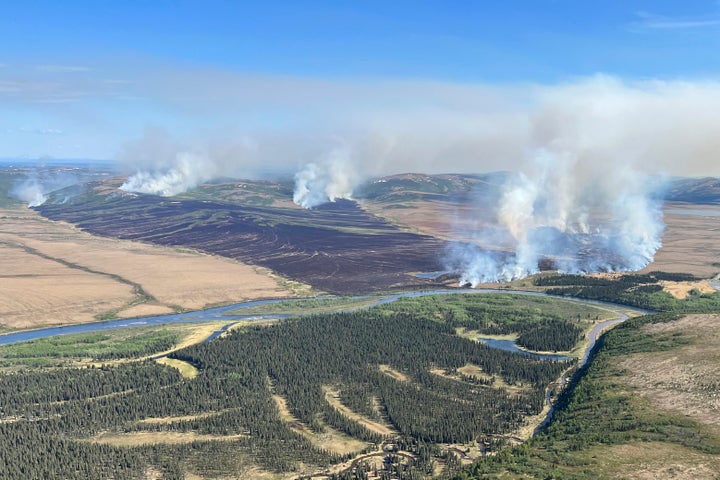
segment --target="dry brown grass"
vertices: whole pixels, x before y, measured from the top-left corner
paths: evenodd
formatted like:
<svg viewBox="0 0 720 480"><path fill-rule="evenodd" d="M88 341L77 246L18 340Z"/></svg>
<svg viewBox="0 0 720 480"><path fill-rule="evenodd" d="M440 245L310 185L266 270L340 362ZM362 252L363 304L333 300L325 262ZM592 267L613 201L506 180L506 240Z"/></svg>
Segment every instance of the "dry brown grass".
<svg viewBox="0 0 720 480"><path fill-rule="evenodd" d="M221 412L206 412L201 414L191 415L178 416L160 417L151 417L140 420L136 423L141 424L167 424L175 422L191 421L199 419L206 418L220 414Z"/></svg>
<svg viewBox="0 0 720 480"><path fill-rule="evenodd" d="M625 378L630 385L637 388L637 393L649 399L653 406L661 410L683 414L711 427L715 432L720 433L720 352L717 347L720 337L720 314L707 314L703 315L689 315L673 322L654 324L645 327L645 331L652 334L670 334L678 332L692 340L691 344L674 348L666 351L633 354L622 361L621 366L626 369Z"/></svg>
<svg viewBox="0 0 720 480"><path fill-rule="evenodd" d="M199 441L233 441L247 436L242 434L225 436L200 434L193 432L134 432L130 433L102 433L93 437L91 441L95 443L105 444L120 447L130 447L142 445L171 444L184 444Z"/></svg>
<svg viewBox="0 0 720 480"><path fill-rule="evenodd" d="M657 442L638 442L629 444L597 447L592 450L592 456L596 464L592 466L606 477L639 480L669 479L684 480L690 480L717 479L720 471L720 458L716 455L705 454L679 445Z"/></svg>
<svg viewBox="0 0 720 480"><path fill-rule="evenodd" d="M260 298L292 296L297 285L280 286L278 279L254 268L229 259L194 252L90 235L66 223L51 221L26 208L0 210L0 315L3 325L14 329L61 323L80 323L93 321L97 315L118 310L121 317L172 312L174 308L199 309L207 306ZM133 283L156 299L143 305L137 305L138 296L133 293Z"/></svg>
<svg viewBox="0 0 720 480"><path fill-rule="evenodd" d="M198 375L198 369L193 365L188 362L177 359L170 358L166 357L162 357L157 360L157 363L163 364L173 368L177 369L184 378L189 379L195 379Z"/></svg>
<svg viewBox="0 0 720 480"><path fill-rule="evenodd" d="M659 283L663 286L663 290L669 293L679 299L686 299L690 294L690 292L694 290L701 294L711 293L715 292L715 290L708 281L684 282L660 281Z"/></svg>

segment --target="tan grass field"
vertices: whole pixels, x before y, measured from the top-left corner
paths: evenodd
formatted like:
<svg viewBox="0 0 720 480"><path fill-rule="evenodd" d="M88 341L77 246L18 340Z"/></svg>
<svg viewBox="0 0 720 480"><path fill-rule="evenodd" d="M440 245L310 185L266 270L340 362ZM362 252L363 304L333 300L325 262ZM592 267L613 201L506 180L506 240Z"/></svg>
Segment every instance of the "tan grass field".
<svg viewBox="0 0 720 480"><path fill-rule="evenodd" d="M602 447L591 450L594 460L608 478L618 478L636 480L672 479L679 480L716 480L720 471L720 456L706 454L678 445L656 442L638 443Z"/></svg>
<svg viewBox="0 0 720 480"><path fill-rule="evenodd" d="M637 353L624 360L621 364L626 370L625 378L630 385L638 388L639 394L649 399L655 408L689 416L720 434L720 352L717 347L720 337L720 314L689 315L673 322L648 325L645 330L650 333L667 333L682 332L683 337L690 337L692 344L661 352Z"/></svg>
<svg viewBox="0 0 720 480"><path fill-rule="evenodd" d="M130 433L103 433L96 436L91 439L92 442L120 447L131 447L140 445L163 444L181 444L190 443L198 441L233 441L247 436L245 435L226 435L228 436L216 435L198 434L194 432L134 432Z"/></svg>
<svg viewBox="0 0 720 480"><path fill-rule="evenodd" d="M19 208L0 210L0 325L10 328L27 328L48 325L91 322L98 316L115 313L120 317L167 313L180 309L194 310L214 305L263 298L294 297L294 286L258 269L232 260L200 253L90 235L66 223L51 221L24 207ZM141 288L150 298L137 294L137 287Z"/></svg>
<svg viewBox="0 0 720 480"><path fill-rule="evenodd" d="M407 382L408 378L406 375L386 364L382 364L378 366L381 372L390 377L396 380L403 382Z"/></svg>
<svg viewBox="0 0 720 480"><path fill-rule="evenodd" d="M663 290L669 293L679 299L684 299L689 296L691 291L695 290L701 294L712 293L716 291L707 280L702 281L692 282L682 282L662 281L658 282L663 286Z"/></svg>

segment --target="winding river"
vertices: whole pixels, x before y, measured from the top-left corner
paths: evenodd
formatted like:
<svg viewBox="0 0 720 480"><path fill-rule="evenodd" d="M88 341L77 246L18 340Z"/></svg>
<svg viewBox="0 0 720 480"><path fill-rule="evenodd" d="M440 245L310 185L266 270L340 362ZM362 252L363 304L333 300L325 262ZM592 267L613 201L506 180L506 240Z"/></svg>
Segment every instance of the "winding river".
<svg viewBox="0 0 720 480"><path fill-rule="evenodd" d="M231 312L261 305L281 302L288 299L250 301L192 312L142 317L127 319L52 327L8 333L0 335L0 346L14 343L63 335L72 334L98 332L117 329L180 323L191 323L220 321L228 323L209 337L206 341L212 340L229 328L232 322L252 320L279 319L293 316L288 314L274 314L246 315L228 314ZM590 332L588 345L580 364L585 363L596 340L603 330L628 318L624 311L631 311L638 314L651 313L646 311L608 303L565 297L556 297L537 292L503 289L437 289L435 290L406 292L388 295L370 305L359 308L365 309L394 302L401 298L418 297L437 294L476 294L503 293L555 298L588 304L615 313L618 317L598 323ZM520 349L512 340L495 340L482 337L478 339L485 342L488 346L548 360L565 360L569 358L564 355L535 353ZM365 296L357 296L350 299L368 298Z"/></svg>

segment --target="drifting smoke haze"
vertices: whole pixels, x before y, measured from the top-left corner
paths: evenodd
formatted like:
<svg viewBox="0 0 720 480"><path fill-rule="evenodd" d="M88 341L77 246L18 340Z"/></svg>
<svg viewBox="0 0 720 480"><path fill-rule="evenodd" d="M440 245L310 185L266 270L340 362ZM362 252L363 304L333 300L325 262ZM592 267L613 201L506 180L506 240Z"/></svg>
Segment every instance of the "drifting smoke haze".
<svg viewBox="0 0 720 480"><path fill-rule="evenodd" d="M299 87L290 79L254 83L253 107L264 98L285 98L290 118L308 118L307 125L286 125L287 132L245 129L232 147L180 148L152 133L120 156L137 170L121 188L131 191L171 196L219 176L251 177L262 166L272 165L278 171L295 171L294 202L308 209L339 198L351 198L357 186L374 177L405 172L454 173L510 172L495 205L478 205L478 210L492 210L496 220L470 233L475 245L456 245L447 252L447 267L460 272L465 283L516 279L538 271L540 259L549 258L561 271L574 272L638 270L649 263L660 246L663 232L659 176L720 175L717 153L720 149L720 82L624 82L613 77L597 76L557 86L521 85L505 87L402 82L359 85L302 80ZM240 109L249 100L232 95L230 103ZM291 98L292 87L305 93L301 100ZM498 245L495 252L476 246Z"/></svg>
<svg viewBox="0 0 720 480"><path fill-rule="evenodd" d="M65 171L49 170L42 167L39 167L24 179L17 182L15 184L9 192L11 196L27 204L28 207L36 207L45 203L48 199L48 195L53 192L77 183L79 179L75 174Z"/></svg>

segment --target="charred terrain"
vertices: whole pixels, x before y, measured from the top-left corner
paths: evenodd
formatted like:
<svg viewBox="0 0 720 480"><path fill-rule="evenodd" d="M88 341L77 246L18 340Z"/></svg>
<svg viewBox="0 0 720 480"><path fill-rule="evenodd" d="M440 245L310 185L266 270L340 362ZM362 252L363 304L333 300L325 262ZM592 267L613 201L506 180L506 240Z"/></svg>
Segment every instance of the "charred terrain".
<svg viewBox="0 0 720 480"><path fill-rule="evenodd" d="M358 190L358 201L338 200L307 211L289 202L292 192L289 183L262 181L237 181L203 185L189 192L169 198L125 192L117 189L121 182L116 179L91 182L79 191L77 186L56 192L36 210L50 219L65 221L93 234L175 247L187 247L270 269L288 278L312 285L315 289L339 294L376 292L396 288L431 287L447 283L448 278L430 279L412 275L418 272L441 272L450 268L446 254L453 246L473 244L473 249L485 249L495 257L512 256L511 246L498 237L495 244L474 237L477 229L491 229L496 210L493 200L499 196L505 173L483 175L398 175L369 182ZM710 276L717 268L714 264L720 256L719 247L712 241L718 190L718 179L681 180L673 182L668 192L668 240L648 269ZM594 245L582 235L569 236L546 228L543 235L554 237L537 263L541 270L558 269L566 250L575 253L580 264L590 264L599 256L611 268L616 262L613 252L601 245ZM700 210L692 210L692 204L708 210L708 217Z"/></svg>
<svg viewBox="0 0 720 480"><path fill-rule="evenodd" d="M61 204L46 203L37 209L46 217L71 223L93 234L173 246L188 247L269 268L287 277L305 282L322 291L342 294L378 291L401 287L428 286L430 282L408 274L414 271L436 271L442 269L440 258L445 242L429 236L405 231L383 219L364 211L356 202L341 200L309 211L292 205L249 206L242 201L203 200L192 198L171 198L115 192L105 195L93 191ZM197 194L203 196L208 194L200 190Z"/></svg>

